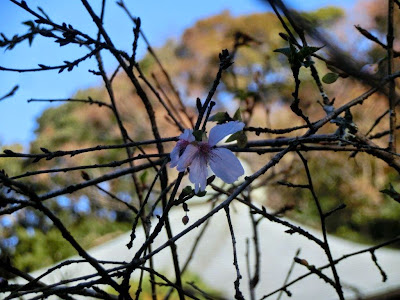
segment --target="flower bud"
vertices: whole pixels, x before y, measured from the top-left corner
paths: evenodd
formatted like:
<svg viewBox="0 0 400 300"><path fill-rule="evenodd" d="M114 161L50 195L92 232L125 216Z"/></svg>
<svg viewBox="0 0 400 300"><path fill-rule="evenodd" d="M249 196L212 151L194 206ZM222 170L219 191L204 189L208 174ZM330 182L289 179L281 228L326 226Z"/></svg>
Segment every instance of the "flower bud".
<svg viewBox="0 0 400 300"><path fill-rule="evenodd" d="M378 64L368 64L364 65L361 69L360 72L370 75L373 75L377 73L378 69Z"/></svg>
<svg viewBox="0 0 400 300"><path fill-rule="evenodd" d="M182 219L182 223L185 225L189 222L189 218L186 214Z"/></svg>

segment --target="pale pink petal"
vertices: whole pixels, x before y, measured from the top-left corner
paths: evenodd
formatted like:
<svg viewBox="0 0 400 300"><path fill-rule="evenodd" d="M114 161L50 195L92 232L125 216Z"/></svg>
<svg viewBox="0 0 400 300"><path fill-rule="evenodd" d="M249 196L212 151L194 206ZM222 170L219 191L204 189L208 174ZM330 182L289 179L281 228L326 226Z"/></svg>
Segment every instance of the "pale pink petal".
<svg viewBox="0 0 400 300"><path fill-rule="evenodd" d="M198 193L200 191L204 191L206 187L207 181L207 161L205 157L205 156L200 153L199 154L195 156L195 157L190 165L189 178L192 183L194 183L195 187L195 193Z"/></svg>
<svg viewBox="0 0 400 300"><path fill-rule="evenodd" d="M186 148L182 155L179 158L177 165L177 169L180 173L181 172L185 171L187 167L191 164L194 158L198 153L198 147L191 144L189 144Z"/></svg>
<svg viewBox="0 0 400 300"><path fill-rule="evenodd" d="M195 141L195 137L193 135L193 130L189 129L185 129L183 133L179 136L179 140L178 141L173 149L170 154L171 161L170 166L172 168L176 166L177 166L179 158L186 148L188 144L189 144L194 141Z"/></svg>
<svg viewBox="0 0 400 300"><path fill-rule="evenodd" d="M185 140L189 142L189 143L195 141L195 137L193 135L193 130L189 129L185 129L184 131L179 137L180 140Z"/></svg>
<svg viewBox="0 0 400 300"><path fill-rule="evenodd" d="M171 168L174 168L177 164L180 156L179 155L182 148L179 144L179 142L178 142L171 152L170 155L171 160L170 165Z"/></svg>
<svg viewBox="0 0 400 300"><path fill-rule="evenodd" d="M225 137L228 135L235 133L242 130L244 127L244 123L242 122L236 121L232 121L227 123L219 125L214 126L210 131L209 138L208 142L210 146L214 146Z"/></svg>
<svg viewBox="0 0 400 300"><path fill-rule="evenodd" d="M210 154L209 161L211 169L217 177L221 178L225 183L231 183L235 182L238 178L244 174L244 170L238 158L229 150L225 148L217 148L212 150Z"/></svg>

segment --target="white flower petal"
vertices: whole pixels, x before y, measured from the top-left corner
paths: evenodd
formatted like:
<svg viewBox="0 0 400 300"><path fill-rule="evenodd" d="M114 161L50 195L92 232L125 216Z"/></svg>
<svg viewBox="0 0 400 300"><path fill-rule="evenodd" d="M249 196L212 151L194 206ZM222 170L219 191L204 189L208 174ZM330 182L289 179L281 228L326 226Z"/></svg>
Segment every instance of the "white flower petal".
<svg viewBox="0 0 400 300"><path fill-rule="evenodd" d="M185 129L184 131L179 137L180 140L185 140L189 142L189 143L195 141L195 137L193 135L193 130L189 129Z"/></svg>
<svg viewBox="0 0 400 300"><path fill-rule="evenodd" d="M242 130L244 128L244 124L243 122L235 121L230 121L230 122L223 124L214 126L210 131L208 143L211 145L209 146L214 146L225 137L228 135L235 133Z"/></svg>
<svg viewBox="0 0 400 300"><path fill-rule="evenodd" d="M195 157L190 165L189 178L191 182L195 184L195 193L197 193L200 191L204 191L206 187L207 181L207 161L205 157L200 154Z"/></svg>
<svg viewBox="0 0 400 300"><path fill-rule="evenodd" d="M180 173L181 172L185 171L187 167L191 164L194 158L198 153L198 147L197 147L193 145L189 144L186 148L182 155L179 158L177 165L177 169Z"/></svg>
<svg viewBox="0 0 400 300"><path fill-rule="evenodd" d="M209 160L210 166L215 175L220 178L227 183L231 183L235 182L238 178L244 174L244 170L238 158L229 150L225 148L216 148L211 151Z"/></svg>

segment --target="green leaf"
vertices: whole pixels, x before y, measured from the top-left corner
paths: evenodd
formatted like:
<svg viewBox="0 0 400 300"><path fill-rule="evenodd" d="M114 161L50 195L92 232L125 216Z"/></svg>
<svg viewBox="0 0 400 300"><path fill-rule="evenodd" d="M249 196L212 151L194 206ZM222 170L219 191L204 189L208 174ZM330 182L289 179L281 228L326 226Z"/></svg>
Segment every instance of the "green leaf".
<svg viewBox="0 0 400 300"><path fill-rule="evenodd" d="M235 141L239 138L240 132L237 132L233 134L225 141L227 142L231 142Z"/></svg>
<svg viewBox="0 0 400 300"><path fill-rule="evenodd" d="M322 48L324 47L320 47L304 46L298 53L299 57L301 61L308 56L316 52Z"/></svg>
<svg viewBox="0 0 400 300"><path fill-rule="evenodd" d="M335 73L327 73L327 74L323 76L322 81L327 84L331 84L335 82L339 77L339 75Z"/></svg>
<svg viewBox="0 0 400 300"><path fill-rule="evenodd" d="M281 53L288 57L289 58L291 57L292 53L292 51L290 47L285 47L287 48L279 48L274 50L273 52Z"/></svg>
<svg viewBox="0 0 400 300"><path fill-rule="evenodd" d="M207 192L205 191L201 191L197 193L196 196L199 197L204 197L205 196Z"/></svg>
<svg viewBox="0 0 400 300"><path fill-rule="evenodd" d="M242 121L241 112L240 108L238 108L235 113L233 117L233 119L238 121Z"/></svg>
<svg viewBox="0 0 400 300"><path fill-rule="evenodd" d="M230 117L228 113L226 112L219 112L213 115L214 116L209 117L208 121L217 122L218 124L223 123L230 120Z"/></svg>
<svg viewBox="0 0 400 300"><path fill-rule="evenodd" d="M185 197L193 193L194 191L191 186L186 186L182 191L180 195L179 194L179 199L181 200Z"/></svg>
<svg viewBox="0 0 400 300"><path fill-rule="evenodd" d="M186 186L182 191L182 193L186 194L186 195L190 194L193 190L191 186Z"/></svg>
<svg viewBox="0 0 400 300"><path fill-rule="evenodd" d="M242 130L231 135L226 141L227 142L237 141L237 145L239 148L243 148L246 146L247 142L247 137L246 135Z"/></svg>
<svg viewBox="0 0 400 300"><path fill-rule="evenodd" d="M141 174L139 178L143 185L144 184L146 183L147 175L148 177L148 172L147 170L145 171Z"/></svg>
<svg viewBox="0 0 400 300"><path fill-rule="evenodd" d="M179 196L179 200L183 200L186 197L192 195L193 197L194 191L191 186L186 186L182 191L180 195ZM188 200L187 198L186 200Z"/></svg>
<svg viewBox="0 0 400 300"><path fill-rule="evenodd" d="M247 138L246 134L242 131L241 131L239 136L237 140L237 145L239 148L243 148L246 147L248 139Z"/></svg>
<svg viewBox="0 0 400 300"><path fill-rule="evenodd" d="M33 21L29 20L21 23L23 24L30 27L32 30L35 26L35 25Z"/></svg>

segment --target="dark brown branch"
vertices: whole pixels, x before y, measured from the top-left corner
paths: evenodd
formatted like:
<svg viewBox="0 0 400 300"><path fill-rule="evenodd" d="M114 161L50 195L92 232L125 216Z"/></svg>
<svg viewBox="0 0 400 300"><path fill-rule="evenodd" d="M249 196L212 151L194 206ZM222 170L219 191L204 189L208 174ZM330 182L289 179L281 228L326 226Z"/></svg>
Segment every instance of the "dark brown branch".
<svg viewBox="0 0 400 300"><path fill-rule="evenodd" d="M390 130L388 147L392 152L396 152L396 129L395 131L396 123L395 96L395 83L394 79L390 79L389 84L389 92L388 96L389 108L389 126ZM393 52L394 30L393 26L394 10L394 0L388 0L388 6L387 39L387 53L388 61L387 76L390 77L394 70Z"/></svg>
<svg viewBox="0 0 400 300"><path fill-rule="evenodd" d="M297 263L306 267L311 273L316 275L327 283L331 285L332 287L336 289L336 285L334 281L324 274L318 269L313 265L309 265L308 262L303 259L296 257L295 256L294 261Z"/></svg>
<svg viewBox="0 0 400 300"><path fill-rule="evenodd" d="M194 129L197 130L200 128L202 120L213 97L220 82L222 76L222 72L226 69L232 64L230 55L229 54L227 50L223 50L220 54L220 64L216 77L210 90L209 91L207 96L199 111L199 113L197 121L195 125Z"/></svg>
<svg viewBox="0 0 400 300"><path fill-rule="evenodd" d="M101 168L114 168L133 161L148 158L154 158L165 157L169 155L167 154L151 154L145 155L139 154L138 156L132 157L128 159L118 161L114 161L110 163L100 164L87 165L72 167L61 168L55 169L51 169L36 171L32 171L22 174L15 176L9 178L13 179L18 179L30 176L41 174L56 173L63 172L65 173L71 171L90 169Z"/></svg>
<svg viewBox="0 0 400 300"><path fill-rule="evenodd" d="M240 280L242 277L240 273L240 272L237 259L236 242L234 231L231 220L229 206L225 206L224 208L225 210L229 228L230 233L232 241L233 255L233 265L235 266L236 272L236 280L234 281L235 295L235 299L240 300L244 300L243 294L240 290Z"/></svg>
<svg viewBox="0 0 400 300"><path fill-rule="evenodd" d="M65 61L64 60L64 64L56 66L48 66L40 64L39 63L39 68L22 69L10 68L0 66L0 71L9 71L21 73L30 72L44 71L53 70L59 70L59 74L60 73L65 70L70 71L75 67L79 65L79 63L91 57L103 49L99 47L93 50L84 56L71 62Z"/></svg>
<svg viewBox="0 0 400 300"><path fill-rule="evenodd" d="M172 82L171 78L169 74L165 69L163 65L147 39L142 29L140 29L140 34L142 37L146 45L149 52L154 59L164 75L167 80L169 86L172 91L176 97L180 106L180 108L187 118L193 127L192 119L187 110L187 108L183 103L179 93ZM123 0L119 0L117 3L127 14L134 24L138 18L134 18L130 12L127 8Z"/></svg>
<svg viewBox="0 0 400 300"><path fill-rule="evenodd" d="M112 109L112 107L111 105L101 101L95 100L89 97L89 99L74 99L70 98L64 99L31 99L27 100L28 103L33 102L51 102L49 103L56 102L75 102L86 103L92 105L92 104L96 104L100 107L104 106L109 108Z"/></svg>
<svg viewBox="0 0 400 300"><path fill-rule="evenodd" d="M292 273L296 262L294 258L293 260L285 278L283 286L284 285L286 285ZM288 293L288 291L286 290L281 290L277 298L277 300L280 300L284 292ZM295 258L296 256L297 258L301 251L300 247L299 250L298 248L295 254Z"/></svg>
<svg viewBox="0 0 400 300"><path fill-rule="evenodd" d="M115 195L104 189L100 186L96 184L95 187L106 194L111 198L124 205L129 209L135 213L136 214L138 214L138 212L137 208L126 202L121 199Z"/></svg>
<svg viewBox="0 0 400 300"><path fill-rule="evenodd" d="M166 104L159 94L151 84L143 73L139 65L140 64L135 64L135 67L138 71L140 75L139 79L140 78L143 80L153 93L165 109L176 125L181 131L182 133L184 130L184 128L181 123L180 123L172 112Z"/></svg>
<svg viewBox="0 0 400 300"><path fill-rule="evenodd" d="M376 250L389 245L400 242L400 235L392 239L377 245L368 248L343 255L342 257L335 260L334 261L335 264L337 264L343 260L346 260L351 257ZM312 272L309 272L302 275L295 279L278 289L270 293L263 296L260 300L261 300L265 299L278 292L282 290L284 290L290 286L313 274ZM317 269L322 270L330 267L330 264L327 264Z"/></svg>
<svg viewBox="0 0 400 300"><path fill-rule="evenodd" d="M20 87L17 85L15 85L10 92L9 92L5 95L1 97L0 96L0 101L4 100L5 99L13 96L18 89Z"/></svg>
<svg viewBox="0 0 400 300"><path fill-rule="evenodd" d="M115 145L100 145L92 147L73 150L64 151L60 150L54 151L49 151L48 149L42 154L19 153L11 151L7 151L5 150L3 154L0 154L0 158L3 157L16 157L27 158L44 159L48 160L52 159L56 157L66 156L68 155L72 157L79 154L102 150L119 149L130 147L136 147L144 145L148 145L167 142L177 141L179 137L174 137L170 138L166 138L158 140L152 140L136 142L131 142L123 144Z"/></svg>
<svg viewBox="0 0 400 300"><path fill-rule="evenodd" d="M387 280L387 276L385 272L381 266L379 264L377 258L375 254L375 251L370 251L371 255L371 258L374 263L378 269L382 276L382 282L386 282Z"/></svg>
<svg viewBox="0 0 400 300"><path fill-rule="evenodd" d="M31 189L25 185L19 182L14 181L6 177L4 174L0 173L0 181L6 186L10 187L15 186L19 188L23 193L31 199L34 204L32 204L33 206L44 214L50 219L60 232L65 240L70 243L72 247L76 250L81 257L82 257L98 271L99 275L111 286L118 291L120 288L118 284L114 281L96 259L90 256L80 245L73 237L64 225L48 208L43 205L39 196Z"/></svg>
<svg viewBox="0 0 400 300"><path fill-rule="evenodd" d="M71 193L85 188L91 186L123 176L129 174L141 171L154 166L155 165L159 165L163 163L165 159L161 159L150 163L144 164L131 168L127 168L110 173L104 175L84 182L72 185L53 191L47 193L39 196L39 201L43 201L62 195ZM0 211L0 215L7 214L20 210L22 208L28 206L23 204L14 206L8 209L4 209Z"/></svg>
<svg viewBox="0 0 400 300"><path fill-rule="evenodd" d="M388 49L387 45L381 42L380 40L367 30L363 28L359 25L355 25L355 27L363 36L379 45L380 46L384 49ZM400 52L393 50L394 57L398 57L400 56Z"/></svg>
<svg viewBox="0 0 400 300"><path fill-rule="evenodd" d="M258 127L247 127L243 129L244 131L255 132L257 136L258 135L261 133L262 133L283 134L292 132L298 130L308 128L310 127L307 125L299 125L301 126L297 126L290 128L278 129L274 129Z"/></svg>
<svg viewBox="0 0 400 300"><path fill-rule="evenodd" d="M327 235L326 222L326 216L322 209L320 202L318 198L314 189L310 171L308 167L308 162L300 152L297 152L304 166L304 170L305 170L308 182L310 193L311 193L318 211L320 219L322 235L323 235L324 243L323 248L326 254L331 266L332 271L334 278L334 282L333 287L335 288L338 295L340 299L344 300L343 290L340 281L340 279L335 266L329 244ZM321 274L315 273L325 280ZM315 271L313 267L311 271Z"/></svg>

